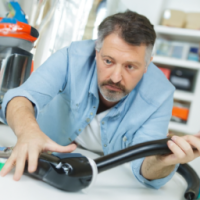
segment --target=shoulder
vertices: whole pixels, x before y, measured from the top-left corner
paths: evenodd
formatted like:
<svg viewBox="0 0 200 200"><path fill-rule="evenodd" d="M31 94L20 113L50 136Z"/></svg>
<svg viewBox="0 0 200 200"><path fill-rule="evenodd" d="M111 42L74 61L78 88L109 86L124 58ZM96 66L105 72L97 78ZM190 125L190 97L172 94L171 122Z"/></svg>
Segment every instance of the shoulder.
<svg viewBox="0 0 200 200"><path fill-rule="evenodd" d="M142 98L150 104L157 106L159 103L159 105L163 102L170 97L172 97L175 90L175 88L169 81L165 76L161 70L156 66L152 63L149 64L147 71L144 75L140 83L139 90L139 92Z"/></svg>
<svg viewBox="0 0 200 200"><path fill-rule="evenodd" d="M68 49L69 49L69 53L72 54L80 55L85 56L94 56L95 52L95 40L82 40L84 41L80 41L72 42Z"/></svg>

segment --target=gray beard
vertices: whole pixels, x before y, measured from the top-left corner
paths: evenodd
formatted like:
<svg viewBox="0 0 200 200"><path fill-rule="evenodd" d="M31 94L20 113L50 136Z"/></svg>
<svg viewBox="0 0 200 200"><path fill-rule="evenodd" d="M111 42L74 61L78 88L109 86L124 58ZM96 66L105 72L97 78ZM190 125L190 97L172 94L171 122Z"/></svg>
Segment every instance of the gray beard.
<svg viewBox="0 0 200 200"><path fill-rule="evenodd" d="M126 96L128 95L124 93L120 93L115 91L110 91L105 89L105 90L100 87L99 86L99 90L104 99L110 102L117 102L124 98Z"/></svg>

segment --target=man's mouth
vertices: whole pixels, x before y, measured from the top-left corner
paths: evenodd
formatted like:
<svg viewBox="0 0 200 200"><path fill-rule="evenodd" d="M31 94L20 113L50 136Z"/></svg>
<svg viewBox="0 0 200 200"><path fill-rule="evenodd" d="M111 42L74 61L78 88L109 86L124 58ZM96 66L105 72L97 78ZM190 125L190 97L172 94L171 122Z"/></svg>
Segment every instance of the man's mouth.
<svg viewBox="0 0 200 200"><path fill-rule="evenodd" d="M122 89L116 86L112 85L105 85L105 87L109 90L118 91L122 91Z"/></svg>

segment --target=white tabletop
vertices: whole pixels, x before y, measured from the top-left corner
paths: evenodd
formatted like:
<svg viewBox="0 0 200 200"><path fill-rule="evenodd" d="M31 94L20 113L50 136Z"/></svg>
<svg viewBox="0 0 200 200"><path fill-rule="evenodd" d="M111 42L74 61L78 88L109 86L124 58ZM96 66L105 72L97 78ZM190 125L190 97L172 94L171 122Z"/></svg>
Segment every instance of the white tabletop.
<svg viewBox="0 0 200 200"><path fill-rule="evenodd" d="M138 182L132 174L129 164L128 163L110 170L109 170L98 175L95 185L86 193L81 192L71 193L59 190L39 180L23 175L19 182L15 182L12 178L14 171L13 171L4 178L0 177L0 197L3 197L8 200L14 199L27 200L47 200L68 199L79 200L77 199L86 200L103 200L101 199L108 200L112 199L119 200L124 200L122 199L131 200L135 199L138 200L180 200L184 200L183 195L187 185L183 178L177 173L165 186L158 190L151 189L144 186ZM4 125L0 125L0 146L12 146L16 143L16 138L14 134L10 128ZM74 152L79 152L87 156L96 159L97 155L91 152L80 149L78 149ZM200 160L196 158L196 160L190 163L200 176L200 170L199 168Z"/></svg>

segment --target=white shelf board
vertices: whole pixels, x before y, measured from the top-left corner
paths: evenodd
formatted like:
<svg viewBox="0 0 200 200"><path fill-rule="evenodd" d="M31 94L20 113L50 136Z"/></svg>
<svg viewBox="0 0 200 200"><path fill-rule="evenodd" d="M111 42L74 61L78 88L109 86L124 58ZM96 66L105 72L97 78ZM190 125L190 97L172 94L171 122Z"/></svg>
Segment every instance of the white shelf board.
<svg viewBox="0 0 200 200"><path fill-rule="evenodd" d="M191 102L194 100L194 94L192 93L182 91L178 90L177 89L174 93L174 99L180 100L184 101Z"/></svg>
<svg viewBox="0 0 200 200"><path fill-rule="evenodd" d="M170 130L179 132L188 134L192 134L190 131L190 130L187 124L183 124L175 122L170 121L168 128Z"/></svg>
<svg viewBox="0 0 200 200"><path fill-rule="evenodd" d="M185 41L190 42L199 43L200 39L200 30L196 30L180 28L169 27L165 26L158 25L154 27L156 32L158 36L161 35L167 38L168 39L180 41Z"/></svg>
<svg viewBox="0 0 200 200"><path fill-rule="evenodd" d="M191 69L198 69L199 71L200 67L200 62L191 61L179 59L168 57L163 56L159 56L155 55L153 58L153 63L167 65L171 66L175 66Z"/></svg>

